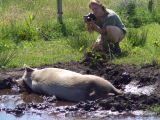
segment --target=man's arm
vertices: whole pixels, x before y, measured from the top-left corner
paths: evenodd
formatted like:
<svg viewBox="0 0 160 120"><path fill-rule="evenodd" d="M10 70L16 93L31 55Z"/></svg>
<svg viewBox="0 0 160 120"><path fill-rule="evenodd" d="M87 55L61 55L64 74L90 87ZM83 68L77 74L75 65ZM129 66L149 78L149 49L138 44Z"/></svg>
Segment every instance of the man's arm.
<svg viewBox="0 0 160 120"><path fill-rule="evenodd" d="M90 22L87 22L87 28L89 32L93 32L94 31L93 26Z"/></svg>
<svg viewBox="0 0 160 120"><path fill-rule="evenodd" d="M106 34L107 32L107 30L105 29L100 28L100 27L93 22L89 22L91 23L88 23L91 30L92 28L92 31L95 31L101 34Z"/></svg>

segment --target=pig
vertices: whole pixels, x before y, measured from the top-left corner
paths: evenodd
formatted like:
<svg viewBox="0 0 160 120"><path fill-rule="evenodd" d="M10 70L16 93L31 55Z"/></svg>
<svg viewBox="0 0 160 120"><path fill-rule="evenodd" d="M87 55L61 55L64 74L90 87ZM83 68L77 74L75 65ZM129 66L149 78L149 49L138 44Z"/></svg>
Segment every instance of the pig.
<svg viewBox="0 0 160 120"><path fill-rule="evenodd" d="M30 67L25 67L25 71L23 75L21 80L23 80L26 85L34 92L46 95L55 95L57 98L68 101L77 102L81 101L97 99L97 98L102 97L108 94L108 93L121 94L124 92L114 87L109 81L104 79L104 78L96 76L97 75L84 75L80 73L75 72L68 70L57 68L50 68L38 69L34 69Z"/></svg>

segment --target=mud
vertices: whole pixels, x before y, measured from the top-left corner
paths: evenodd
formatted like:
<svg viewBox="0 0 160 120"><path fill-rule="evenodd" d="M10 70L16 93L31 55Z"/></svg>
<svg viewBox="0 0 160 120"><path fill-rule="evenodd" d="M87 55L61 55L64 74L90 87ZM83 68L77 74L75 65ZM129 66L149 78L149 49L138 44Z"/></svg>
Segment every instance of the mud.
<svg viewBox="0 0 160 120"><path fill-rule="evenodd" d="M4 111L8 113L20 116L24 114L29 111L33 111L38 114L42 113L53 114L60 114L62 113L66 115L82 115L91 113L99 111L108 111L121 113L134 111L141 110L146 111L150 106L160 105L160 88L159 84L160 80L160 67L152 65L146 65L139 67L134 65L116 64L110 64L103 62L92 61L88 62L85 61L81 62L59 63L52 65L45 65L38 68L54 67L66 69L78 72L84 74L92 74L97 75L103 77L108 80L116 87L125 91L125 94L116 96L111 94L106 96L105 98L100 98L94 101L84 101L77 103L72 103L68 102L68 103L61 101L57 100L55 96L47 96L39 95L34 93L25 86L23 88L17 85L14 81L20 78L24 72L24 68L17 68L9 70L0 70L0 79L1 83L0 88L0 102L3 103L3 101L11 99L18 95L17 99L21 99L21 101L11 108L9 107L0 106L0 111Z"/></svg>

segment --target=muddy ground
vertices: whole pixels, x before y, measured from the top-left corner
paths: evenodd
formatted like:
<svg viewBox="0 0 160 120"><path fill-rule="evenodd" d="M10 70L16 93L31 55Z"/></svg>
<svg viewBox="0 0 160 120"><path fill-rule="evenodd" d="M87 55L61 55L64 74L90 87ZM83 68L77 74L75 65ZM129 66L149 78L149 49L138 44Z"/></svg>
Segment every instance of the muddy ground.
<svg viewBox="0 0 160 120"><path fill-rule="evenodd" d="M104 98L100 98L94 101L84 101L77 103L70 103L65 106L63 105L55 106L55 104L58 100L53 96L48 96L38 95L33 93L25 87L21 88L14 83L15 80L20 78L24 72L24 68L17 68L5 71L3 70L0 71L0 80L3 81L0 86L0 101L4 98L3 94L10 94L15 95L20 94L24 94L23 102L15 106L15 108L0 108L0 111L6 111L7 113L11 113L17 115L23 114L31 109L31 108L40 111L48 111L48 113L55 113L78 114L82 114L93 111L105 110L118 111L119 113L124 112L139 110L145 110L152 106L156 105L160 105L160 88L159 84L160 80L160 67L152 65L145 65L140 67L133 65L118 64L98 63L94 61L90 62L83 61L82 62L59 63L52 65L45 65L38 68L54 67L66 69L78 72L84 74L92 74L97 75L103 77L108 80L116 87L125 91L125 94L116 96L114 95L109 95ZM11 89L9 92L4 89ZM38 99L35 103L33 100Z"/></svg>

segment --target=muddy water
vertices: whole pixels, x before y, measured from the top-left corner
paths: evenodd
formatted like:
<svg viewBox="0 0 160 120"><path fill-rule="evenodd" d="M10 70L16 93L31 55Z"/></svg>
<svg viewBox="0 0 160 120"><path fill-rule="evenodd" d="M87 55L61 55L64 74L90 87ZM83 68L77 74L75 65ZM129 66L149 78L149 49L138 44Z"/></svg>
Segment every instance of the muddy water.
<svg viewBox="0 0 160 120"><path fill-rule="evenodd" d="M155 105L160 105L160 83L160 68L155 66L151 65L144 66L140 68L133 65L126 65L104 64L96 64L96 66L87 66L92 64L90 63L95 63L95 61L89 61L83 64L78 62L74 63L60 63L50 66L44 66L41 68L48 67L53 67L66 69L74 71L85 74L92 74L96 75L101 76L113 83L116 87L123 90L128 93L132 93L133 94L128 94L116 96L108 96L107 99L98 100L90 102L81 102L76 105L73 103L61 102L54 100L54 97L50 99L51 98L45 98L41 96L27 92L22 89L20 93L16 87L15 90L0 90L0 120L52 120L104 120L160 120L160 117L156 117L154 113L148 112L149 111L143 112L149 107ZM21 69L16 69L8 71L0 71L0 78L3 82L0 85L0 89L6 89L11 86L13 81L19 79L23 74L24 70L20 68ZM84 110L89 111L93 111L91 112L83 113ZM131 112L122 112L124 111L133 111ZM137 110L143 110L141 111L135 111ZM118 110L120 112L114 112ZM71 108L66 107L68 106ZM65 111L66 108L68 109Z"/></svg>
<svg viewBox="0 0 160 120"><path fill-rule="evenodd" d="M125 92L129 92L133 94L138 94L141 95L139 94L151 95L154 91L156 89L157 85L150 85L142 87L140 87L138 86L136 81L133 81L131 82L127 85L125 87Z"/></svg>
<svg viewBox="0 0 160 120"><path fill-rule="evenodd" d="M0 109L1 107L0 116L0 120L45 120L43 119L50 120L59 120L57 119L64 120L83 120L81 119L88 120L132 120L159 120L160 118L156 117L155 116L154 118L152 113L146 115L148 116L146 117L144 112L142 111L135 111L131 113L124 113L126 112L121 113L108 111L103 111L101 110L88 113L80 114L75 114L67 113L62 111L59 113L53 112L52 108L48 107L50 108L44 110L40 109L36 109L32 108L26 110L21 113L18 113L6 111L8 109L12 109L16 108L17 105L25 103L41 103L45 104L47 98L45 98L36 94L22 93L24 94L17 94L17 91L11 90L0 90ZM72 106L76 104L74 103L59 101L54 101L54 97L51 101L53 101L48 103L56 108L62 108L66 106Z"/></svg>
<svg viewBox="0 0 160 120"><path fill-rule="evenodd" d="M84 117L63 117L52 115L43 114L41 115L31 114L29 113L22 116L16 116L9 114L4 113L6 112L0 112L1 120L160 120L160 118L156 117L144 117L140 116L134 117L130 116L126 117L106 117L100 118Z"/></svg>

